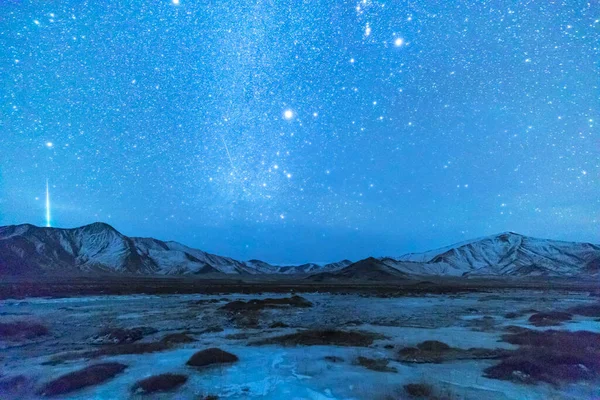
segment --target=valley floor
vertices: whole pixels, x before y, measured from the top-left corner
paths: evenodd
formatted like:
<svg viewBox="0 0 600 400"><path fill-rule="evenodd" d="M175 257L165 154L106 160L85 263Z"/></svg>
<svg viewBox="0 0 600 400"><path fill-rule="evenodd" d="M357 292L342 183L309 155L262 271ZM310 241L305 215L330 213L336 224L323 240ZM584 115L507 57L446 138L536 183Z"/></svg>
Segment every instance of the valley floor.
<svg viewBox="0 0 600 400"><path fill-rule="evenodd" d="M516 335L557 330L568 336L579 331L600 332L600 315L554 314L540 324L531 315L596 305L599 299L583 291L519 289L496 289L444 294L375 295L362 293L301 293L302 298L281 294L236 294L232 293L196 294L95 296L7 299L0 301L0 397L19 399L36 398L43 394L69 399L142 399L135 385L142 379L165 373L179 374L186 377L166 391L143 396L158 399L202 399L217 395L219 399L390 399L590 399L600 397L600 380L587 366L559 375L545 375L534 369L530 376L521 369L499 378L489 371L501 363L501 358L521 348L512 339ZM124 370L94 381L76 374L50 384L54 379L89 366L107 362L123 364ZM230 362L221 356L213 357L210 365L201 367L185 365L193 354L208 348L217 348L237 356L238 361ZM282 301L267 298L287 298Z"/></svg>

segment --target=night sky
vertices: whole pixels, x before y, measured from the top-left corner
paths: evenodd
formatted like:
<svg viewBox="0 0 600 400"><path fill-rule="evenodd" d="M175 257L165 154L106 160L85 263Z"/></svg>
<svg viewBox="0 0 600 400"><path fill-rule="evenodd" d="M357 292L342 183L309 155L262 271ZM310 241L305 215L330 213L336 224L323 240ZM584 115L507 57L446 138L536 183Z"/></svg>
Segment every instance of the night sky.
<svg viewBox="0 0 600 400"><path fill-rule="evenodd" d="M52 227L73 227L103 220L127 235L173 240L208 251L241 259L259 258L269 262L290 263L401 254L509 230L537 237L600 242L600 5L594 1L286 1L5 1L0 2L0 225L22 223L45 224L45 185L49 179L52 205Z"/></svg>

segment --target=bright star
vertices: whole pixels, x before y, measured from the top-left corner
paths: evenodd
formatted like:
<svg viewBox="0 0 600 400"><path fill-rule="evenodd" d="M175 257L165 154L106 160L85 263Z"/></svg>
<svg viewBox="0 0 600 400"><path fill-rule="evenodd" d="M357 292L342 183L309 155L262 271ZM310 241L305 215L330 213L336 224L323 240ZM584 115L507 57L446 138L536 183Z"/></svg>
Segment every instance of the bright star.
<svg viewBox="0 0 600 400"><path fill-rule="evenodd" d="M292 110L288 109L286 110L285 110L283 115L285 119L290 120L294 117L294 112Z"/></svg>
<svg viewBox="0 0 600 400"><path fill-rule="evenodd" d="M180 4L180 0L172 0L172 4L174 5L178 5Z"/></svg>
<svg viewBox="0 0 600 400"><path fill-rule="evenodd" d="M51 142L47 142L46 145L48 148L51 148L55 145Z"/></svg>
<svg viewBox="0 0 600 400"><path fill-rule="evenodd" d="M394 45L397 47L399 47L403 45L404 44L404 40L401 38L396 38L394 42Z"/></svg>

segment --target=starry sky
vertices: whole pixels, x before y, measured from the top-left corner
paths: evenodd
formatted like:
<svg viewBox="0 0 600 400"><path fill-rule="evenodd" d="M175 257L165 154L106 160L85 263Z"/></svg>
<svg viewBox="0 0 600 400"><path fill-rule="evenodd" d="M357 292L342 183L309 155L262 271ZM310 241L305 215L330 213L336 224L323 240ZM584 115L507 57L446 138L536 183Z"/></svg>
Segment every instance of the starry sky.
<svg viewBox="0 0 600 400"><path fill-rule="evenodd" d="M49 179L52 207L52 226L72 227L103 220L129 236L153 236L244 260L254 258L276 263L323 262L426 250L462 240L510 230L537 237L600 242L600 4L594 1L502 1L498 0L348 1L198 1L186 0L30 1L4 0L0 4L0 225L22 223L45 224L45 187Z"/></svg>

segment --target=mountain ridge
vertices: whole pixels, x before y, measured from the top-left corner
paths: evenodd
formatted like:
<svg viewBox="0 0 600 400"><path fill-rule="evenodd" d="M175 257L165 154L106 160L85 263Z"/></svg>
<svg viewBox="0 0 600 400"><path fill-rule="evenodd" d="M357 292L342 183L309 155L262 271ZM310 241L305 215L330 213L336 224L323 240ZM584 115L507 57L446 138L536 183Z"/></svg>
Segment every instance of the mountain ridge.
<svg viewBox="0 0 600 400"><path fill-rule="evenodd" d="M310 274L317 279L355 279L374 280L390 278L401 279L411 275L490 276L582 276L597 275L600 271L600 246L595 244L532 238L513 232L506 232L461 242L421 253L410 253L397 257L371 257L355 262L347 260L321 265L314 263L295 265L273 265L260 260L239 261L232 258L213 254L172 241L164 241L149 237L127 237L110 225L100 221L76 228L59 228L39 227L29 224L0 226L0 275L82 272L90 273L99 272L153 275L235 274L241 275L276 274L285 275ZM318 277L322 273L329 274Z"/></svg>
<svg viewBox="0 0 600 400"><path fill-rule="evenodd" d="M227 274L246 274L279 273L292 274L313 271L317 268L321 270L331 270L349 265L351 261L345 260L320 266L314 263L309 263L296 266L277 266L256 260L243 262L232 258L213 254L189 247L176 241L164 241L149 237L129 237L122 234L110 225L102 222L95 222L81 227L66 228L38 227L32 224L12 225L0 227L0 274L17 275L30 272L37 273L63 271L91 272L98 271L110 272L167 275L216 273ZM260 269L256 264L261 262Z"/></svg>

